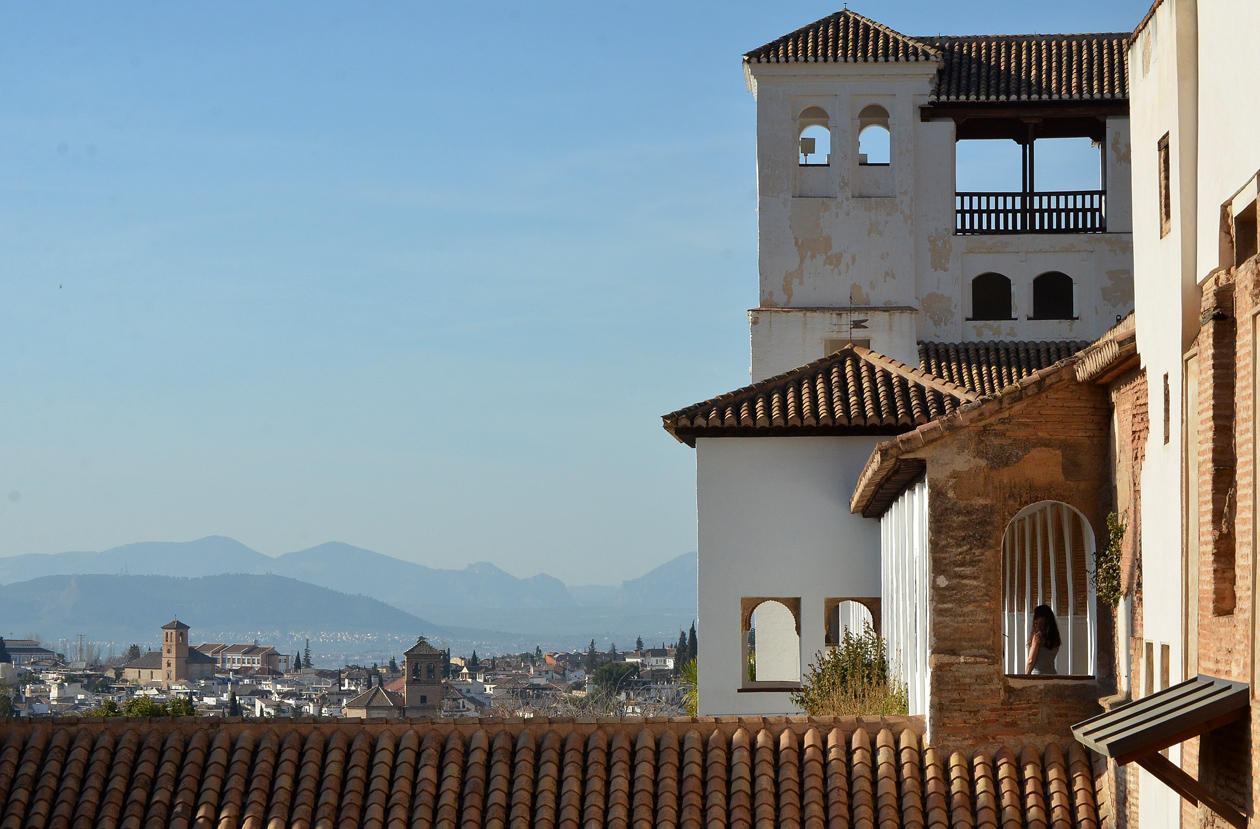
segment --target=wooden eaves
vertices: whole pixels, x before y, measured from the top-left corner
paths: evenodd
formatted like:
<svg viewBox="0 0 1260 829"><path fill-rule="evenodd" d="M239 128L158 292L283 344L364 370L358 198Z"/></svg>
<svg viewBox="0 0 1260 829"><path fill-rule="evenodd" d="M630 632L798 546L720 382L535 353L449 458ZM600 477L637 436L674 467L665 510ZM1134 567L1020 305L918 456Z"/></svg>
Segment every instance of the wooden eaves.
<svg viewBox="0 0 1260 829"><path fill-rule="evenodd" d="M1234 682L1200 674L1195 677L1071 726L1073 734L1081 744L1121 764L1136 762L1191 803L1202 803L1235 827L1247 826L1246 816L1207 789L1204 785L1159 753L1163 749L1245 718L1249 710L1249 687L1246 683Z"/></svg>

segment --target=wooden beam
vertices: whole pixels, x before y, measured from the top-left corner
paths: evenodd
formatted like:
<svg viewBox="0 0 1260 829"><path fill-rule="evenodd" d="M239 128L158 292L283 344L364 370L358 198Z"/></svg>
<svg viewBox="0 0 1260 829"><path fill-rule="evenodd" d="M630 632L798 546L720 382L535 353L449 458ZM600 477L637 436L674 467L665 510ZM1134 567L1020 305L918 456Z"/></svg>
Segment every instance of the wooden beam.
<svg viewBox="0 0 1260 829"><path fill-rule="evenodd" d="M1179 767L1157 752L1150 752L1134 759L1138 764L1193 804L1203 803L1233 826L1243 829L1247 826L1247 819L1242 813L1214 795L1209 790Z"/></svg>

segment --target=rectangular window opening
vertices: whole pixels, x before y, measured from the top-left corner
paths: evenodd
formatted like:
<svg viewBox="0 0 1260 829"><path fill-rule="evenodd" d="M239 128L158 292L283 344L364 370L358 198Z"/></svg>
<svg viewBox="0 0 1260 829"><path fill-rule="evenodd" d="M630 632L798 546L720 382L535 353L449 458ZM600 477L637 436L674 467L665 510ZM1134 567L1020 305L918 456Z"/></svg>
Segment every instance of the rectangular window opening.
<svg viewBox="0 0 1260 829"><path fill-rule="evenodd" d="M1143 674L1143 695L1148 696L1154 692L1154 643L1145 640L1144 645Z"/></svg>
<svg viewBox="0 0 1260 829"><path fill-rule="evenodd" d="M1169 233L1171 226L1170 160L1169 151L1169 134L1165 133L1159 140L1157 145L1158 165L1160 233L1161 237L1165 236Z"/></svg>
<svg viewBox="0 0 1260 829"><path fill-rule="evenodd" d="M1168 373L1164 373L1163 378L1163 443L1166 445L1170 443L1170 429L1171 425L1170 414L1170 390L1169 377Z"/></svg>
<svg viewBox="0 0 1260 829"><path fill-rule="evenodd" d="M1161 643L1160 648L1160 691L1168 688L1170 684L1170 645L1165 643Z"/></svg>

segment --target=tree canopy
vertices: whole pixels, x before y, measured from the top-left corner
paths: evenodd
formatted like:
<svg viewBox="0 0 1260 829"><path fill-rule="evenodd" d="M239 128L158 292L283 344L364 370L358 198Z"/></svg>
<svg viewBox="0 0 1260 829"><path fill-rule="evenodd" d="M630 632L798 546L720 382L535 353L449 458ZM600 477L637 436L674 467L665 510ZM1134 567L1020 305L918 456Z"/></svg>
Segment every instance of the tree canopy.
<svg viewBox="0 0 1260 829"><path fill-rule="evenodd" d="M593 675L593 681L597 691L604 694L611 695L623 690L628 680L637 677L639 669L637 664L625 662L609 662L597 669Z"/></svg>

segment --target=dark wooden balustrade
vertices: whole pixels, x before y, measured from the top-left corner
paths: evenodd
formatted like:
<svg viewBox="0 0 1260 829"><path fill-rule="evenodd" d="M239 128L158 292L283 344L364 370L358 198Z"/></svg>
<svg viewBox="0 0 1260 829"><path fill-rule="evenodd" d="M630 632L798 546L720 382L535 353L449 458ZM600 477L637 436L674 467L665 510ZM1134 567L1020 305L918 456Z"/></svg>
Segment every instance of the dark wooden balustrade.
<svg viewBox="0 0 1260 829"><path fill-rule="evenodd" d="M1085 191L1013 192L956 192L956 216L955 233L963 235L1031 233L1105 233L1105 190L1089 190Z"/></svg>

